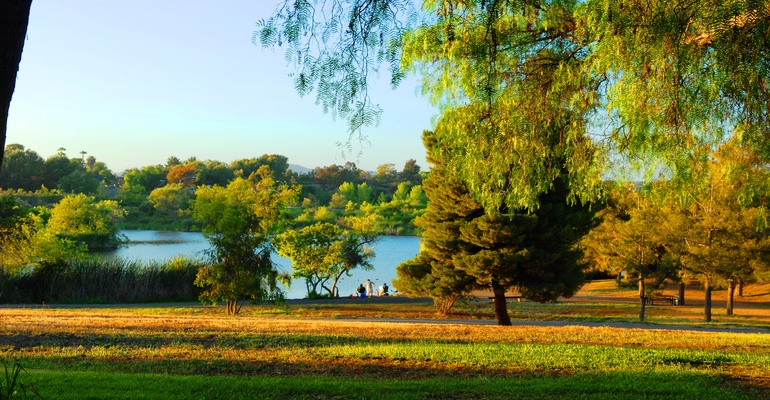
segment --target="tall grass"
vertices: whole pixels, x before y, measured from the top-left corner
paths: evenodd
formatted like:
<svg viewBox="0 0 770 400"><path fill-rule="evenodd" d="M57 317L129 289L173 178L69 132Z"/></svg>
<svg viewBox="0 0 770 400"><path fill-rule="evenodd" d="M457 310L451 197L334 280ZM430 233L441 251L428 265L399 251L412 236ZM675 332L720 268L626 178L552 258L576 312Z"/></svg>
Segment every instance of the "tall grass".
<svg viewBox="0 0 770 400"><path fill-rule="evenodd" d="M110 260L102 259L73 260L65 263L49 264L22 272L15 276L6 278L1 300L10 303L125 303L187 301L196 301L201 290L193 284L198 270L205 262L201 259L179 257L169 260L144 262L119 258Z"/></svg>
<svg viewBox="0 0 770 400"><path fill-rule="evenodd" d="M31 393L32 397L41 397L33 385L21 383L21 373L26 372L22 366L15 362L10 370L4 363L4 374L0 378L0 400L8 400L16 398L28 398L28 392Z"/></svg>

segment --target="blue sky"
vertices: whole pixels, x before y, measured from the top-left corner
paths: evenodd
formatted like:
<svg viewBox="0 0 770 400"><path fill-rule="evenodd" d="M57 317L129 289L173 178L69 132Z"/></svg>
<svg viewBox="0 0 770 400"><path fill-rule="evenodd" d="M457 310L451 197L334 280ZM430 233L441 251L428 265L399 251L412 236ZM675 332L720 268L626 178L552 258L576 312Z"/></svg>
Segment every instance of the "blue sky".
<svg viewBox="0 0 770 400"><path fill-rule="evenodd" d="M334 120L315 105L313 95L302 99L294 92L282 50L264 50L250 42L257 21L270 15L278 0L227 0L219 1L177 0L34 0L22 60L10 109L7 143L20 143L47 158L63 146L70 157L79 157L82 150L106 163L115 172L151 164L163 164L169 156L227 161L266 154L286 155L291 163L311 167L353 161L364 170L373 170L382 163L394 163L399 170L408 159L414 159L427 170L420 132L431 127L436 110L418 94L414 78L404 82L398 90L390 90L386 73L373 89L373 99L385 110L380 125L363 131L371 143L361 148L362 154L341 155L337 143L348 139L346 121Z"/></svg>

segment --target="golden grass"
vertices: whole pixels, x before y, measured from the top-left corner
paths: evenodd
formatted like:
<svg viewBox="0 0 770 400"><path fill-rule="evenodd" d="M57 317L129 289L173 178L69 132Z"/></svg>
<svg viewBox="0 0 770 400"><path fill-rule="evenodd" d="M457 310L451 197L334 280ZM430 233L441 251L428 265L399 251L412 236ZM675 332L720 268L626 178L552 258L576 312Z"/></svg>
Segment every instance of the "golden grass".
<svg viewBox="0 0 770 400"><path fill-rule="evenodd" d="M151 336L156 338L181 339L267 334L326 335L374 339L403 340L429 340L449 342L497 343L577 344L654 348L677 348L734 352L750 351L755 354L770 354L770 342L767 335L687 331L681 331L572 326L519 326L503 328L491 325L448 325L351 321L347 320L331 321L240 316L234 317L207 314L147 315L124 309L6 309L0 311L0 334L6 337L44 338L48 335L71 335L74 341L86 335L129 337ZM736 335L742 336L739 342L730 339Z"/></svg>
<svg viewBox="0 0 770 400"><path fill-rule="evenodd" d="M281 307L247 305L243 310L243 316L271 318L333 318L342 319L375 318L440 319L472 319L495 320L492 304L482 295L483 302L467 304L457 303L450 315L438 316L430 303L408 304L379 303L366 300L343 303L332 300L323 300L310 304L288 305ZM635 290L618 288L613 280L589 282L574 298L560 300L559 304L544 304L510 301L507 308L513 320L564 320L610 322L638 322L638 295ZM686 292L687 306L656 305L647 307L645 323L709 326L719 325L770 328L770 295L763 294L770 292L770 284L746 286L743 297L736 297L735 314L727 317L724 308L724 291L715 291L712 313L713 322L709 324L703 322L703 291L692 283ZM198 314L217 318L222 310L210 307L187 307L179 311L172 307L153 307L144 305L131 312L157 316L182 314L193 316ZM673 295L676 289L675 285L670 285L663 293Z"/></svg>

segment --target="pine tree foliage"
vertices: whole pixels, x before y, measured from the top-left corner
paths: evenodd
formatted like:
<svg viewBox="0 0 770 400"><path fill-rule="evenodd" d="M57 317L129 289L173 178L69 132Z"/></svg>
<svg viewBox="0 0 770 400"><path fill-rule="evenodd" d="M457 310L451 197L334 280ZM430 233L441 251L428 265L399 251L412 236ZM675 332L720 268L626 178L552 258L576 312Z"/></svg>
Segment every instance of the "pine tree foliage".
<svg viewBox="0 0 770 400"><path fill-rule="evenodd" d="M556 181L552 191L540 196L541 207L531 214L522 209L494 214L487 213L475 219L461 230L461 240L473 246L468 253L455 258L455 262L469 274L475 277L480 284L495 285L494 281L506 288L518 287L525 298L541 302L551 301L561 296L572 297L584 282L583 265L579 262L583 252L576 247L577 242L595 225L594 216L595 212L585 206L567 204L568 190L563 182Z"/></svg>
<svg viewBox="0 0 770 400"><path fill-rule="evenodd" d="M552 191L539 197L540 208L531 214L522 208L512 211L505 209L490 213L471 197L468 190L443 162L439 134L425 132L423 136L432 167L431 174L423 182L429 201L426 213L417 223L424 229L421 253L415 258L397 266L398 279L394 284L403 292L414 295L429 295L435 299L437 306L446 305L448 299L479 288L492 289L495 294L496 312L500 325L510 325L504 298L505 291L516 287L528 299L543 302L554 300L560 296L572 296L585 281L580 260L582 253L575 245L594 225L594 213L588 207L567 203L567 189L563 181L554 182Z"/></svg>
<svg viewBox="0 0 770 400"><path fill-rule="evenodd" d="M428 296L432 298L439 314L445 314L449 312L456 301L476 287L475 279L456 267L452 258L464 252L468 246L460 240L460 229L471 220L484 214L483 206L473 200L464 185L447 168L440 154L436 135L429 131L423 131L423 139L427 152L428 161L432 164L431 172L423 182L423 188L428 198L426 213L414 223L423 230L420 253L416 257L397 266L398 279L393 282L398 290L410 296Z"/></svg>

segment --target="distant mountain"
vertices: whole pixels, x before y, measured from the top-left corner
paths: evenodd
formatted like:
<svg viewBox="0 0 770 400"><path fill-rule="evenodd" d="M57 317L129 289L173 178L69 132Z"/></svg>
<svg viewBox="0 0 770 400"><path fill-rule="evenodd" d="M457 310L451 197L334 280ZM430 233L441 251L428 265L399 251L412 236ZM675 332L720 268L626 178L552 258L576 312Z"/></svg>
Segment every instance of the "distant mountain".
<svg viewBox="0 0 770 400"><path fill-rule="evenodd" d="M294 172L300 174L305 174L314 170L299 165L293 164L289 164L288 170L289 169Z"/></svg>

